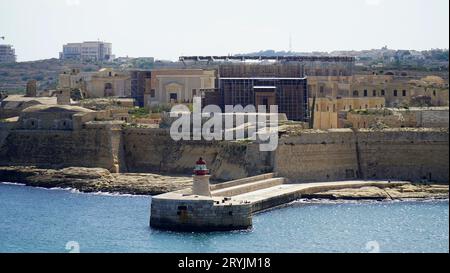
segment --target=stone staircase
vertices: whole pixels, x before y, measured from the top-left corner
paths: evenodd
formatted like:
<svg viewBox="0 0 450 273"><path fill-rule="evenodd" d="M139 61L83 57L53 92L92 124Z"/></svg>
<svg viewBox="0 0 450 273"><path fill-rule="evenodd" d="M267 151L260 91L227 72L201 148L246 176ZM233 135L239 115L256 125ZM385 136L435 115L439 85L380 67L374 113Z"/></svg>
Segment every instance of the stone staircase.
<svg viewBox="0 0 450 273"><path fill-rule="evenodd" d="M251 192L263 189L274 187L285 183L286 179L282 177L276 177L275 173L270 173L241 179L218 184L211 185L211 192L212 196L219 197L230 197Z"/></svg>

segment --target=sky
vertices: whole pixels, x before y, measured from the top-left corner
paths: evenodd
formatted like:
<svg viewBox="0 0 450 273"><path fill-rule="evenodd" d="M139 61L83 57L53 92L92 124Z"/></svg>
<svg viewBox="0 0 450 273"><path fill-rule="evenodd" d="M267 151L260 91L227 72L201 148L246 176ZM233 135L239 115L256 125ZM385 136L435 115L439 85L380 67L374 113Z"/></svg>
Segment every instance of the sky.
<svg viewBox="0 0 450 273"><path fill-rule="evenodd" d="M44 0L0 0L0 36L6 36L0 43L11 44L15 47L19 62L51 58L57 58L64 43L94 40L101 40L113 43L113 52L116 56L143 57L154 57L158 59L175 60L182 55L223 55L253 52L267 49L303 52L343 50L358 50L380 48L386 45L393 49L411 49L422 50L434 48L449 48L449 0L239 0Z"/></svg>

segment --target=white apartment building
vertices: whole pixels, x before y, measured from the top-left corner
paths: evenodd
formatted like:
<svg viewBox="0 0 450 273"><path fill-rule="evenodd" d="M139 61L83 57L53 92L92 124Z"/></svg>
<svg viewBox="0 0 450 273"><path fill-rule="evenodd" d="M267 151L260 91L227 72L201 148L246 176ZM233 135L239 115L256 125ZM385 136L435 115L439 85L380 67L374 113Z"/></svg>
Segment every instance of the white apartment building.
<svg viewBox="0 0 450 273"><path fill-rule="evenodd" d="M10 45L0 45L0 63L12 63L16 62L16 57L14 48Z"/></svg>
<svg viewBox="0 0 450 273"><path fill-rule="evenodd" d="M112 44L110 43L98 41L88 41L81 43L69 43L63 46L63 50L60 54L60 59L73 59L82 60L105 61L111 61L114 57L112 54Z"/></svg>

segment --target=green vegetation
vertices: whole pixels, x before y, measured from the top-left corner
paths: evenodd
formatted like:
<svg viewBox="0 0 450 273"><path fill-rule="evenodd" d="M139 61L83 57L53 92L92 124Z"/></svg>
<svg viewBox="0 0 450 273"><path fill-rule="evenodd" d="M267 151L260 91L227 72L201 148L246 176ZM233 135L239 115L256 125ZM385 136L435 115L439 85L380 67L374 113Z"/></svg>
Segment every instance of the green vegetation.
<svg viewBox="0 0 450 273"><path fill-rule="evenodd" d="M149 109L151 113L157 113L170 112L170 111L172 107L170 104L160 104L152 106Z"/></svg>
<svg viewBox="0 0 450 273"><path fill-rule="evenodd" d="M392 115L392 113L390 110L386 109L353 109L348 112L360 115L381 115L383 116Z"/></svg>
<svg viewBox="0 0 450 273"><path fill-rule="evenodd" d="M150 114L150 109L146 107L143 107L139 108L135 108L129 111L129 114L134 118L145 118L149 116Z"/></svg>

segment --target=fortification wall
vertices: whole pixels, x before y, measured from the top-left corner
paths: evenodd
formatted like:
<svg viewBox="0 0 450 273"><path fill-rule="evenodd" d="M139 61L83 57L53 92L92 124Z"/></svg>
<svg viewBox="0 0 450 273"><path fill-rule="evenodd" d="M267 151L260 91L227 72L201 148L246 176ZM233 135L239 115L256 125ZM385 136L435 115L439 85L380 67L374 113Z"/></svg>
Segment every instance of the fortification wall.
<svg viewBox="0 0 450 273"><path fill-rule="evenodd" d="M357 179L397 179L417 181L425 179L440 182L448 183L449 176L448 172L449 162L448 129L388 129L379 131L340 129L332 129L327 131L303 130L295 136L282 136L276 152L260 152L258 144L239 142L172 141L167 129L146 129L97 126L87 124L85 129L71 131L41 130L0 130L0 165L33 165L45 168L57 168L73 166L105 168L112 171L184 174L190 174L197 159L202 156L207 162L215 180L232 180L274 171L294 182L309 182Z"/></svg>
<svg viewBox="0 0 450 273"><path fill-rule="evenodd" d="M338 180L353 179L358 177L358 171L356 147L354 139L354 134L352 130L342 129L322 131L306 131L296 136L283 137L280 140L278 148L275 154L275 171L278 175L286 177L295 182L333 181Z"/></svg>
<svg viewBox="0 0 450 273"><path fill-rule="evenodd" d="M275 156L275 172L296 182L334 181L358 178L363 179L398 179L415 181L426 180L448 183L449 179L448 169L449 161L448 130L440 129L395 129L379 131L360 130L354 132L349 129L339 129L326 132L306 132L296 136L282 138Z"/></svg>
<svg viewBox="0 0 450 273"><path fill-rule="evenodd" d="M447 110L435 111L437 110L430 110L426 111L423 111L420 113L420 117L417 118L421 121L421 126L424 127L443 127L448 128L449 126L449 111Z"/></svg>
<svg viewBox="0 0 450 273"><path fill-rule="evenodd" d="M126 165L125 169L129 172L161 172L187 174L192 173L193 167L199 157L203 157L206 161L214 179L223 180L235 179L268 172L272 171L272 158L269 152L259 153L258 145L245 143L226 142L184 141L177 142L172 140L167 129L144 129L128 128L123 131L123 139L124 145L123 149L124 161Z"/></svg>
<svg viewBox="0 0 450 273"><path fill-rule="evenodd" d="M396 179L414 181L426 180L449 183L449 161L448 130L432 129L400 129L392 130L376 131L361 130L356 135L360 153L360 161L362 172L362 178L367 179Z"/></svg>
<svg viewBox="0 0 450 273"><path fill-rule="evenodd" d="M44 168L57 168L74 166L87 167L99 167L111 170L114 166L114 157L113 152L118 150L112 148L111 135L110 130L88 129L73 131L67 131L25 130L13 130L6 136L0 148L0 165L33 165Z"/></svg>

